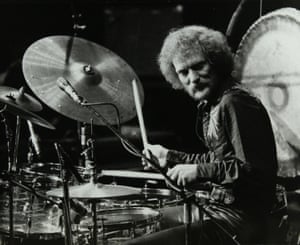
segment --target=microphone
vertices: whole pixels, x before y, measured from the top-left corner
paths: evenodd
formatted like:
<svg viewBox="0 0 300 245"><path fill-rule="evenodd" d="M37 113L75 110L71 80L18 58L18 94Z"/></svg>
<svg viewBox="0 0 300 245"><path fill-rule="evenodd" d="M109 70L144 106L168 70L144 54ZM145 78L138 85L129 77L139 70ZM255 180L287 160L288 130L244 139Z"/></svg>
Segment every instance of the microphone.
<svg viewBox="0 0 300 245"><path fill-rule="evenodd" d="M38 157L40 157L41 152L39 144L39 139L38 135L34 132L34 130L33 126L31 122L27 120L27 122L30 134L30 139L35 152Z"/></svg>
<svg viewBox="0 0 300 245"><path fill-rule="evenodd" d="M81 105L81 104L85 102L83 98L80 96L78 94L75 90L73 86L71 85L69 81L62 77L59 77L56 82L60 89L66 93L73 101Z"/></svg>
<svg viewBox="0 0 300 245"><path fill-rule="evenodd" d="M87 128L86 124L82 124L80 127L80 139L82 150L85 150L87 145Z"/></svg>

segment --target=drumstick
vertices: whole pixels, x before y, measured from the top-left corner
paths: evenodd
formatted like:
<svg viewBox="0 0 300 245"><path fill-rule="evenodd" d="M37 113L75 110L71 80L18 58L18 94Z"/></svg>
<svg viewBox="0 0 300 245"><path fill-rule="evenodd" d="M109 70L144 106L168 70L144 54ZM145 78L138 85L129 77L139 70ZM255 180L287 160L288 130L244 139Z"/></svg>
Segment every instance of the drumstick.
<svg viewBox="0 0 300 245"><path fill-rule="evenodd" d="M164 180L164 176L159 173L151 173L138 171L122 170L102 170L101 173L102 177L103 176L122 177L140 179L147 179L160 180Z"/></svg>
<svg viewBox="0 0 300 245"><path fill-rule="evenodd" d="M135 105L137 113L137 115L141 132L141 135L144 148L145 149L148 143L148 141L145 127L144 122L141 106L140 97L136 81L137 80L133 79L132 82L134 98ZM146 151L146 157L150 158L150 155L148 151Z"/></svg>

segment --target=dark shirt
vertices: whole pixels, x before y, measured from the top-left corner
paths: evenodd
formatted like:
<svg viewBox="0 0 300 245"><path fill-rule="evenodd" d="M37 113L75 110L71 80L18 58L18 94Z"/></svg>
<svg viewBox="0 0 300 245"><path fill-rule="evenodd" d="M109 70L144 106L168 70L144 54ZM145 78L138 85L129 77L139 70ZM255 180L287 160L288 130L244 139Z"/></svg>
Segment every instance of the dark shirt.
<svg viewBox="0 0 300 245"><path fill-rule="evenodd" d="M207 148L207 152L199 154L191 154L173 150L170 150L167 156L167 160L174 163L193 163L198 164L198 171L199 181L209 181L232 190L234 201L233 206L247 213L258 215L269 213L274 201L276 186L277 163L275 142L271 123L267 111L258 99L245 90L235 86L225 91L216 104L202 103L198 105L197 128L197 134Z"/></svg>

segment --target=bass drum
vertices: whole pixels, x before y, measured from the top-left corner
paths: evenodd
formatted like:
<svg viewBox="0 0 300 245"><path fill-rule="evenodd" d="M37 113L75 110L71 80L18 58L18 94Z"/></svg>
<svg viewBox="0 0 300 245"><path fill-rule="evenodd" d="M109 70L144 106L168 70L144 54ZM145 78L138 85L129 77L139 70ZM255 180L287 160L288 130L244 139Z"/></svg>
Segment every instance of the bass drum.
<svg viewBox="0 0 300 245"><path fill-rule="evenodd" d="M63 237L62 233L61 222L62 211L59 207L48 202L26 191L19 187L15 186L13 194L13 220L15 237L19 239L42 240L55 240ZM1 190L0 195L0 232L4 237L9 235L9 187L8 183L2 183L0 187ZM41 194L45 194L42 190L33 185L32 187ZM33 184L39 185L39 180ZM51 181L52 180L47 180L47 186ZM23 177L17 177L21 179Z"/></svg>
<svg viewBox="0 0 300 245"><path fill-rule="evenodd" d="M272 124L274 130L279 163L279 175L285 177L293 177L300 173L300 167L298 163L300 159L300 102L299 104L300 93L300 12L293 8L284 8L271 12L260 18L251 26L243 37L240 43L235 56L236 67L235 74L253 93L259 97L267 109L271 118Z"/></svg>

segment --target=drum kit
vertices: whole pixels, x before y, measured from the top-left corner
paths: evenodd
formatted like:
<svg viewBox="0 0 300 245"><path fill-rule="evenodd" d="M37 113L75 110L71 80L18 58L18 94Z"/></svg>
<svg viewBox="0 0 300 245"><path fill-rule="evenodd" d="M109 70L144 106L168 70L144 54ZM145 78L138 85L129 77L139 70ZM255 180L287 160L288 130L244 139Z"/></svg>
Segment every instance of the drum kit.
<svg viewBox="0 0 300 245"><path fill-rule="evenodd" d="M159 230L159 222L161 215L158 208L161 204L150 202L148 206L146 200L155 198L158 203L162 199L177 199L170 189L158 190L147 188L139 188L114 184L103 184L99 182L98 175L160 180L165 180L160 173L146 173L131 171L108 171L97 172L93 157L93 152L85 155L85 167L70 166L65 159L65 152L61 145L54 143L59 163L39 163L31 162L24 166L19 167L18 158L19 141L21 129L21 119L28 123L29 129L33 129L33 125L55 130L53 125L36 114L42 107L41 103L32 96L24 92L24 88L16 89L1 85L0 90L1 115L6 129L6 137L8 152L8 170L1 173L0 218L0 234L4 243L13 244L24 239L49 240L63 239L66 244L121 244L124 240L150 233ZM22 62L24 76L28 85L36 96L48 106L60 114L87 125L94 125L106 126L121 139L122 143L135 152L139 152L131 143L126 141L112 125L117 125L133 118L136 114L134 97L131 83L133 79L139 94L140 102L143 103L143 88L133 70L125 61L109 50L95 43L77 37L61 36L50 36L36 41L26 50ZM5 112L13 114L16 118L16 126L13 145L12 133L5 119ZM93 151L93 146L87 150ZM88 176L83 178L82 173ZM73 174L75 178L69 177Z"/></svg>

